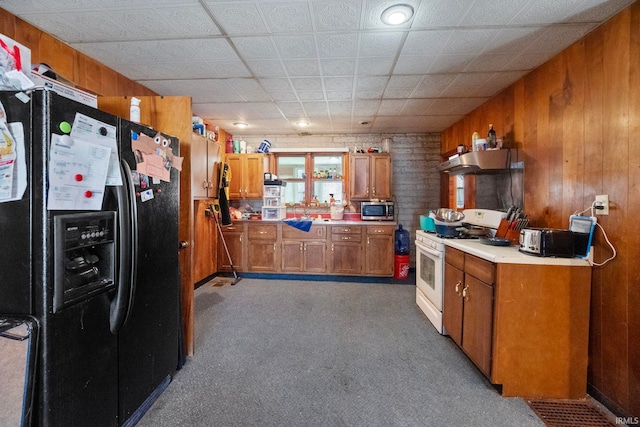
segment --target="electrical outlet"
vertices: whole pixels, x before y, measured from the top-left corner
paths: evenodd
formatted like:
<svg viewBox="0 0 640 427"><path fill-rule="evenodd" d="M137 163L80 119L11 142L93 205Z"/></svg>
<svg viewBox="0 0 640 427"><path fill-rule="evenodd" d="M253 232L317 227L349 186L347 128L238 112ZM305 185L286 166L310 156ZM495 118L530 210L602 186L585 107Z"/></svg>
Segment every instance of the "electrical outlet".
<svg viewBox="0 0 640 427"><path fill-rule="evenodd" d="M596 195L595 198L595 205L596 207L600 206L603 207L599 209L595 209L596 216L597 215L609 215L609 200L608 195Z"/></svg>

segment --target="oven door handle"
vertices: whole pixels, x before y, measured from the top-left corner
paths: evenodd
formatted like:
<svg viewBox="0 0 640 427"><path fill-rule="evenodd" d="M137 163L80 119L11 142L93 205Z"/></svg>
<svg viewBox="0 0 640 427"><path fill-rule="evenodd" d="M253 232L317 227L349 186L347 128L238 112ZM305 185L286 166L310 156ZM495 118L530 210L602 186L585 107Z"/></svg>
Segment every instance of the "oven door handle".
<svg viewBox="0 0 640 427"><path fill-rule="evenodd" d="M415 242L417 248L428 253L429 254L435 256L433 257L441 258L443 254L443 252L438 251L434 250L431 248L424 246L418 242Z"/></svg>

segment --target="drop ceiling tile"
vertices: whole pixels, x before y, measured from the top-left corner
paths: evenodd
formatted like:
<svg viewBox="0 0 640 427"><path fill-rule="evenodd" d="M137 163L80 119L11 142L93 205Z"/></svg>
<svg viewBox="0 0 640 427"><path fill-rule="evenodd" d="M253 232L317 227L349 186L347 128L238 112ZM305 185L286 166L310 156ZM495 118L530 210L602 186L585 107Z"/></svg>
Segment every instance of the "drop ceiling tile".
<svg viewBox="0 0 640 427"><path fill-rule="evenodd" d="M332 113L338 111L344 111L349 112L352 110L353 104L351 101L331 101L327 103L331 112Z"/></svg>
<svg viewBox="0 0 640 427"><path fill-rule="evenodd" d="M305 91L299 91L301 90L297 91L298 98L302 101L312 101L323 100L325 99L324 92L322 91L311 91L313 90Z"/></svg>
<svg viewBox="0 0 640 427"><path fill-rule="evenodd" d="M317 31L336 31L355 30L359 28L361 9L361 1L351 0L327 0L323 1L313 1L313 7Z"/></svg>
<svg viewBox="0 0 640 427"><path fill-rule="evenodd" d="M301 59L299 60L282 60L283 64L287 72L287 75L291 77L310 76L320 76L320 68L318 62L314 59Z"/></svg>
<svg viewBox="0 0 640 427"><path fill-rule="evenodd" d="M174 41L183 49L187 49L191 52L201 55L208 60L238 60L239 58L227 40L222 38L199 38L201 39L178 40Z"/></svg>
<svg viewBox="0 0 640 427"><path fill-rule="evenodd" d="M387 88L396 89L403 88L407 88L412 89L423 79L419 76L415 76L395 75L390 78L388 82Z"/></svg>
<svg viewBox="0 0 640 427"><path fill-rule="evenodd" d="M296 91L320 91L323 89L322 84L322 80L319 78L296 78L290 80Z"/></svg>
<svg viewBox="0 0 640 427"><path fill-rule="evenodd" d="M361 113L367 115L372 115L376 113L380 105L381 101L377 100L357 100L355 103L355 108Z"/></svg>
<svg viewBox="0 0 640 427"><path fill-rule="evenodd" d="M308 32L313 31L311 16L308 3L304 2L274 2L268 3L260 4L260 8L266 21L271 33L296 32Z"/></svg>
<svg viewBox="0 0 640 427"><path fill-rule="evenodd" d="M499 33L500 29L457 29L459 30L454 30L449 39L443 48L442 51L452 55L467 54L476 54L482 52L490 41Z"/></svg>
<svg viewBox="0 0 640 427"><path fill-rule="evenodd" d="M178 7L156 7L155 11L159 19L158 22L164 22L172 28L171 34L177 37L196 37L220 35L220 31L202 7L195 0L193 5L182 5Z"/></svg>
<svg viewBox="0 0 640 427"><path fill-rule="evenodd" d="M249 78L231 78L226 80L226 83L231 89L239 91L255 91L261 89L261 88L257 80Z"/></svg>
<svg viewBox="0 0 640 427"><path fill-rule="evenodd" d="M327 108L327 104L325 100L319 101L305 101L307 100L301 102L305 111L322 111L326 112Z"/></svg>
<svg viewBox="0 0 640 427"><path fill-rule="evenodd" d="M358 37L355 32L353 33L325 34L322 33L317 35L318 45L318 55L322 58L341 58L345 57L349 58L357 55Z"/></svg>
<svg viewBox="0 0 640 427"><path fill-rule="evenodd" d="M332 101L341 101L350 100L352 96L353 96L352 91L334 91L328 90L324 93L326 93L326 99Z"/></svg>
<svg viewBox="0 0 640 427"><path fill-rule="evenodd" d="M551 52L524 52L518 55L517 55L509 62L505 68L513 70L527 70L531 69L536 66L545 62L555 54Z"/></svg>
<svg viewBox="0 0 640 427"><path fill-rule="evenodd" d="M280 101L276 103L278 107L285 115L290 114L299 114L303 112L304 111L301 103L299 102L286 102Z"/></svg>
<svg viewBox="0 0 640 427"><path fill-rule="evenodd" d="M464 0L433 0L426 2L422 2L416 13L412 26L412 28L423 28L446 27L453 26L459 23L468 8L468 2Z"/></svg>
<svg viewBox="0 0 640 427"><path fill-rule="evenodd" d="M338 90L347 91L352 91L353 87L353 78L349 77L330 77L324 79L325 89L334 91Z"/></svg>
<svg viewBox="0 0 640 427"><path fill-rule="evenodd" d="M422 75L430 72L431 68L437 57L436 55L428 55L424 56L401 56L398 60L394 68L394 73L399 74L407 74Z"/></svg>
<svg viewBox="0 0 640 427"><path fill-rule="evenodd" d="M357 90L356 93L356 99L361 100L361 99L370 100L376 100L382 98L384 91L384 89L379 89L377 90Z"/></svg>
<svg viewBox="0 0 640 427"><path fill-rule="evenodd" d="M276 49L270 37L260 36L252 37L230 37L231 42L233 43L242 57L247 60L254 59L273 59L273 57L277 55Z"/></svg>
<svg viewBox="0 0 640 427"><path fill-rule="evenodd" d="M402 55L420 55L422 56L440 53L443 47L447 42L452 33L450 30L426 30L422 31L416 31L409 33L402 49Z"/></svg>
<svg viewBox="0 0 640 427"><path fill-rule="evenodd" d="M222 27L226 33L230 35L263 33L267 30L262 20L260 13L256 4L235 2L223 2L207 1L206 5L213 14L216 20Z"/></svg>
<svg viewBox="0 0 640 427"><path fill-rule="evenodd" d="M120 34L127 29L122 28L118 22L108 16L105 16L99 12L86 12L62 13L57 10L49 14L36 14L28 16L28 22L39 28L56 28L55 36L71 44L78 42L89 42L109 40L121 40L125 38Z"/></svg>
<svg viewBox="0 0 640 427"><path fill-rule="evenodd" d="M399 98L409 98L411 95L413 91L412 89L393 89L387 88L384 92L384 98L398 99Z"/></svg>
<svg viewBox="0 0 640 427"><path fill-rule="evenodd" d="M245 101L253 103L254 102L267 101L271 101L271 96L267 93L263 91L258 90L256 91L239 91L238 93Z"/></svg>
<svg viewBox="0 0 640 427"><path fill-rule="evenodd" d="M356 65L356 58L341 58L339 59L322 59L320 62L320 66L322 71L322 75L327 76L331 76L352 75L355 73Z"/></svg>
<svg viewBox="0 0 640 427"><path fill-rule="evenodd" d="M250 68L252 74L258 77L281 77L286 75L285 71L280 60L247 60L246 62L248 67Z"/></svg>
<svg viewBox="0 0 640 427"><path fill-rule="evenodd" d="M475 55L438 55L435 59L430 69L430 73L457 73L462 72L475 57Z"/></svg>
<svg viewBox="0 0 640 427"><path fill-rule="evenodd" d="M525 24L538 23L546 24L564 21L566 18L576 6L583 2L583 0L567 0L563 1L545 0L539 0L535 1L529 1L527 5L511 20L511 24L517 24L521 25Z"/></svg>
<svg viewBox="0 0 640 427"><path fill-rule="evenodd" d="M298 100L297 95L293 92L270 92L271 96L274 101L296 101Z"/></svg>
<svg viewBox="0 0 640 427"><path fill-rule="evenodd" d="M405 102L401 112L405 114L420 115L424 114L425 111L433 104L434 100L432 99L410 99Z"/></svg>
<svg viewBox="0 0 640 427"><path fill-rule="evenodd" d="M394 63L394 59L387 57L372 57L370 58L359 58L357 61L358 65L357 70L357 74L361 76L382 75L386 75L390 74Z"/></svg>
<svg viewBox="0 0 640 427"><path fill-rule="evenodd" d="M266 90L276 92L292 91L293 93L293 88L290 83L289 79L283 78L259 78L260 83Z"/></svg>
<svg viewBox="0 0 640 427"><path fill-rule="evenodd" d="M464 26L499 26L508 24L528 3L539 1L537 0L476 0L473 4L467 11L465 17L461 20L460 24Z"/></svg>
<svg viewBox="0 0 640 427"><path fill-rule="evenodd" d="M273 38L274 43L276 46L281 57L286 59L305 58L314 58L317 56L314 37L310 35L300 35L296 36L290 35L292 36L277 36Z"/></svg>
<svg viewBox="0 0 640 427"><path fill-rule="evenodd" d="M509 54L481 54L471 61L464 70L466 72L479 72L494 71L502 69L513 59L513 55Z"/></svg>
<svg viewBox="0 0 640 427"><path fill-rule="evenodd" d="M397 115L401 113L403 109L405 104L405 100L401 99L395 100L382 100L379 109L378 114L383 115Z"/></svg>
<svg viewBox="0 0 640 427"><path fill-rule="evenodd" d="M411 98L434 98L442 96L443 93L446 87L435 87L431 87L417 88L411 93Z"/></svg>
<svg viewBox="0 0 640 427"><path fill-rule="evenodd" d="M388 77L378 76L358 76L356 86L358 90L382 90L385 88L388 81Z"/></svg>
<svg viewBox="0 0 640 427"><path fill-rule="evenodd" d="M405 32L398 32L384 31L386 32L367 33L363 33L360 38L359 56L373 56L377 57L382 56L388 56L395 57L402 46L402 42L405 36Z"/></svg>

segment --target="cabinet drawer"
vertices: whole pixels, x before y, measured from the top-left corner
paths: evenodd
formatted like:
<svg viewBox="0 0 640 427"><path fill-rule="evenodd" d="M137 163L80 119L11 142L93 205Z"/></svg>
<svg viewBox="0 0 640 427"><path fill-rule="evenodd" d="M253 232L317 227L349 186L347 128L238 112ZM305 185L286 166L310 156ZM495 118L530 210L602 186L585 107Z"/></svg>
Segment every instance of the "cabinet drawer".
<svg viewBox="0 0 640 427"><path fill-rule="evenodd" d="M495 265L491 262L466 253L464 255L464 272L490 285L493 285L495 278Z"/></svg>
<svg viewBox="0 0 640 427"><path fill-rule="evenodd" d="M282 238L285 239L301 240L316 239L326 239L326 226L312 225L309 231L310 232L306 232L295 228L285 224L282 227Z"/></svg>
<svg viewBox="0 0 640 427"><path fill-rule="evenodd" d="M445 252L445 262L461 270L464 270L465 256L464 252L454 248L450 247L446 247Z"/></svg>
<svg viewBox="0 0 640 427"><path fill-rule="evenodd" d="M277 240L277 225L273 224L267 225L269 224L252 224L248 226L248 238L251 240Z"/></svg>
<svg viewBox="0 0 640 427"><path fill-rule="evenodd" d="M223 232L223 233L232 232L243 232L243 224L241 223L235 223L235 222L230 225L221 227Z"/></svg>
<svg viewBox="0 0 640 427"><path fill-rule="evenodd" d="M345 225L343 226L332 226L331 229L331 233L334 234L361 234L362 232L362 226L353 226Z"/></svg>
<svg viewBox="0 0 640 427"><path fill-rule="evenodd" d="M394 227L392 226L368 226L367 225L366 230L367 235L393 235L394 233Z"/></svg>
<svg viewBox="0 0 640 427"><path fill-rule="evenodd" d="M344 233L340 234L336 233L333 233L331 237L331 241L334 242L345 241L356 242L360 242L362 241L362 237L361 233L357 234L350 234Z"/></svg>

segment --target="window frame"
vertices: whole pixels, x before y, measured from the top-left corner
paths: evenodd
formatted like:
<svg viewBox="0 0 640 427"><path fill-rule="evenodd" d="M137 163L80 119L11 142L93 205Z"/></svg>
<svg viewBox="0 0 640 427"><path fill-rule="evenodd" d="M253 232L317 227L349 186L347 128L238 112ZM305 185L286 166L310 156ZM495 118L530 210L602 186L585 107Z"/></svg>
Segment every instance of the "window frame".
<svg viewBox="0 0 640 427"><path fill-rule="evenodd" d="M348 196L348 153L344 152L333 152L329 151L325 152L316 151L310 152L286 152L281 152L273 153L273 158L272 169L279 179L288 182L305 182L305 198L304 203L295 202L295 206L303 207L307 207L311 206L312 199L314 195L314 183L317 181L324 181L329 182L338 180L342 182L342 192ZM342 157L342 174L341 178L313 178L314 159L317 157ZM278 173L278 159L283 157L304 157L305 161L305 178L281 178L281 174ZM320 207L324 206L324 201L320 200ZM341 199L343 195L337 195L336 199Z"/></svg>

